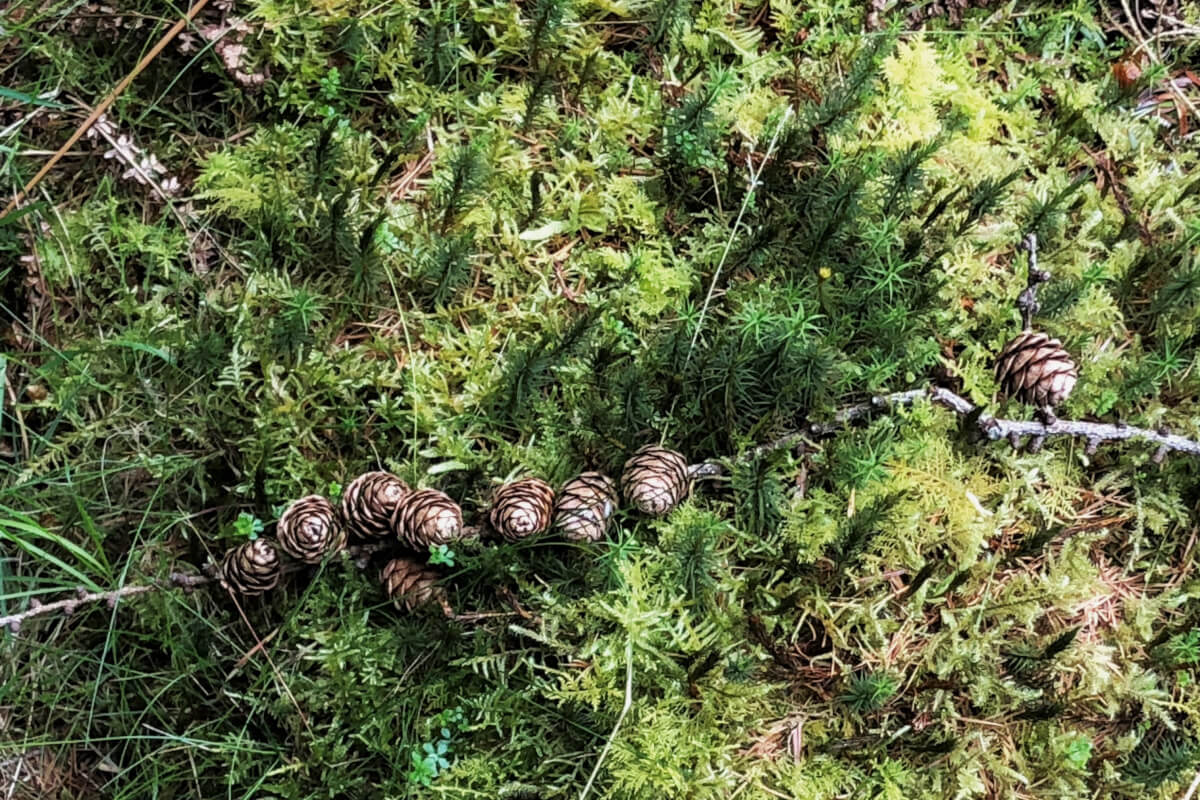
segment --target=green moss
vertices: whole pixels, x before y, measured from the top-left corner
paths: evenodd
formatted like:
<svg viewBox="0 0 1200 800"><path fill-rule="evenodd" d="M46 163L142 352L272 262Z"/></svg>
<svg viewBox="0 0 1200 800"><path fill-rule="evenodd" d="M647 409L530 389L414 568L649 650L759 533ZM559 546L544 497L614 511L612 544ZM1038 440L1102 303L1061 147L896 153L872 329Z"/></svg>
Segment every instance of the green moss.
<svg viewBox="0 0 1200 800"><path fill-rule="evenodd" d="M1084 2L968 11L962 21L866 33L863 3L565 2L271 2L235 8L248 23L244 64L270 73L260 90L240 86L212 48L163 51L108 115L185 185L169 208L88 137L44 181L29 212L0 226L0 303L17 322L7 340L0 496L0 604L7 613L75 590L143 582L204 563L301 494L331 492L365 469L383 468L452 494L476 522L500 479L528 471L558 483L589 467L615 474L633 448L653 439L728 468L663 521L621 512L605 545L463 543L443 569L451 603L475 622L399 614L381 598L370 570L332 562L239 609L222 591L155 593L27 625L2 662L6 762L39 750L80 768L76 782L112 797L578 797L596 769L591 797L1177 797L1196 764L1198 590L1188 572L1197 465L1119 444L1092 454L1065 440L1034 454L969 440L952 414L925 401L765 455L754 448L879 394L947 383L992 412L1031 413L997 398L991 357L1020 327L1014 301L1027 282L1019 240L1035 229L1051 274L1035 324L1063 341L1079 364L1079 385L1060 413L1195 434L1200 301L1197 155L1174 127L1131 113L1137 97L1117 91L1110 65L1129 44ZM165 11L140 1L111 15L25 5L4 24L21 57L0 60L0 84L29 96L60 87L56 102L94 101L132 67ZM12 185L23 183L74 122L15 94L0 109L0 163ZM1196 60L1194 39L1163 38L1160 77Z"/></svg>

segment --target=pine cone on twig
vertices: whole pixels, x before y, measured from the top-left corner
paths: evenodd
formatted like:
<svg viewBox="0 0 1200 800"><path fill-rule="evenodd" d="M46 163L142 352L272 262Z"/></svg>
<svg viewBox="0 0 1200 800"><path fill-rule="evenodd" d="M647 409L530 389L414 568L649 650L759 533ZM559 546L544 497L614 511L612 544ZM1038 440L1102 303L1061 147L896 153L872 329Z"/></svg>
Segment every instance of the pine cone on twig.
<svg viewBox="0 0 1200 800"><path fill-rule="evenodd" d="M450 497L439 491L431 489L421 489L408 494L396 509L392 522L393 529L400 540L412 549L421 551L437 545L446 545L462 538L464 533L461 509Z"/></svg>
<svg viewBox="0 0 1200 800"><path fill-rule="evenodd" d="M662 516L670 512L685 499L690 489L687 462L682 454L657 445L646 445L641 448L625 463L622 475L622 486L625 499L647 515Z"/></svg>
<svg viewBox="0 0 1200 800"><path fill-rule="evenodd" d="M438 584L439 576L437 572L418 561L406 558L399 558L389 561L383 568L381 578L385 592L396 608L411 612L421 607L435 603L440 605L448 617L452 613L447 602L444 591Z"/></svg>
<svg viewBox="0 0 1200 800"><path fill-rule="evenodd" d="M551 524L554 501L554 492L548 484L537 478L526 478L503 485L495 492L489 517L489 521L494 530L507 540L515 541L539 534L547 530Z"/></svg>
<svg viewBox="0 0 1200 800"><path fill-rule="evenodd" d="M599 541L603 539L617 505L618 498L615 484L611 478L598 472L585 472L565 484L559 491L555 506L555 527L561 531L566 539L573 541Z"/></svg>
<svg viewBox="0 0 1200 800"><path fill-rule="evenodd" d="M277 524L277 537L280 547L293 558L309 564L319 563L326 555L339 552L346 545L346 534L332 504L324 497L317 495L309 495L294 502L282 514Z"/></svg>
<svg viewBox="0 0 1200 800"><path fill-rule="evenodd" d="M397 509L409 491L407 484L395 475L381 471L372 471L358 476L344 490L341 505L342 517L351 532L363 539L371 540L384 538L392 532L392 520Z"/></svg>
<svg viewBox="0 0 1200 800"><path fill-rule="evenodd" d="M1051 416L1054 407L1065 401L1074 388L1078 375L1076 365L1059 340L1050 338L1044 333L1027 330L1013 338L1003 349L996 360L995 372L1002 391L1005 395L1035 406Z"/></svg>
<svg viewBox="0 0 1200 800"><path fill-rule="evenodd" d="M281 563L276 549L268 539L259 538L244 543L227 551L221 565L220 576L224 585L244 596L254 596L262 594L272 589L278 584L282 570Z"/></svg>

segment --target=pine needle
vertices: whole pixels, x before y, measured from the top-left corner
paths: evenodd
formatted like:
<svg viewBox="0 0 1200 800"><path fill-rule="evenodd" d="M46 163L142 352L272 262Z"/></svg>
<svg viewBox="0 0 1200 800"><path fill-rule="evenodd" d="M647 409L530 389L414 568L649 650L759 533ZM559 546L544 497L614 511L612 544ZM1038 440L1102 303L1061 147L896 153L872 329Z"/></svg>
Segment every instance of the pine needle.
<svg viewBox="0 0 1200 800"><path fill-rule="evenodd" d="M731 229L712 279L697 321L685 361L685 366L689 364L702 330L704 321L722 271L745 213L759 184L759 179L766 164L770 162L781 132L791 118L792 108L788 106L775 130L763 159L756 171L748 164L749 181L748 190L744 197L737 216Z"/></svg>
<svg viewBox="0 0 1200 800"><path fill-rule="evenodd" d="M580 800L586 799L623 723L632 705L632 689L633 673L632 650L632 638L626 641L626 677L624 702L621 712L589 778L580 795Z"/></svg>

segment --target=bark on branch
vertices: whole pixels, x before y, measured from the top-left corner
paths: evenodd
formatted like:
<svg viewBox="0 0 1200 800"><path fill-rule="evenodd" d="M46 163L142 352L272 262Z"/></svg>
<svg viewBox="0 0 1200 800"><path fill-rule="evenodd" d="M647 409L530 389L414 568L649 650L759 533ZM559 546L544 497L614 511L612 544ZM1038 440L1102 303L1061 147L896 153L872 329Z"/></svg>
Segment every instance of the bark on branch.
<svg viewBox="0 0 1200 800"><path fill-rule="evenodd" d="M1157 447L1151 460L1160 464L1169 452L1179 452L1200 457L1200 442L1168 431L1164 427L1156 430L1131 426L1124 423L1105 423L1060 419L1051 422L1015 420L1000 418L984 413L970 401L943 387L932 386L926 389L913 390L875 397L871 401L840 410L831 422L812 422L805 431L790 434L765 449L788 446L804 437L822 437L831 435L854 421L893 407L910 405L922 398L926 398L955 412L973 424L983 438L994 441L1005 438L1017 449L1025 439L1029 439L1029 449L1035 453L1047 439L1057 437L1079 438L1085 441L1087 454L1094 454L1103 443L1123 441L1142 441Z"/></svg>
<svg viewBox="0 0 1200 800"><path fill-rule="evenodd" d="M123 598L165 589L178 589L188 593L199 587L217 583L222 583L215 565L205 567L205 574L171 573L167 580L141 585L131 585L108 591L90 592L81 587L77 589L74 596L49 603L42 603L36 598L30 599L28 608L24 611L0 617L0 630L6 628L15 634L19 632L24 620L52 613L72 614L81 607L103 602L111 609ZM351 560L358 569L366 569L371 556L384 549L383 545L369 544L347 548L344 555ZM305 564L293 563L284 567L285 574L308 568Z"/></svg>
<svg viewBox="0 0 1200 800"><path fill-rule="evenodd" d="M840 409L829 422L815 422L752 450L750 455L757 456L832 435L853 423L877 413L885 413L897 406L909 406L923 398L949 409L962 417L982 439L993 441L1006 439L1017 449L1028 438L1030 451L1036 452L1047 439L1058 437L1078 438L1086 441L1086 452L1093 455L1104 442L1141 441L1156 447L1152 461L1160 464L1171 451L1200 457L1200 442L1162 429L1155 430L1131 426L1119 422L1114 424L1058 419L1050 423L999 418L985 413L970 401L943 387L931 386L925 389L911 390L873 397L870 401ZM166 582L128 586L106 592L88 592L80 588L73 597L45 604L33 599L25 611L0 617L0 629L7 627L15 634L26 619L57 612L71 614L81 606L103 601L114 608L121 598L163 589L181 589L186 592L219 581L215 575L193 575L173 572ZM367 567L371 556L384 548L380 544L348 548L346 553L360 570ZM723 466L712 462L705 462L688 467L690 479L714 478L723 474ZM300 569L303 565L290 565L285 571ZM472 614L452 617L466 621Z"/></svg>
<svg viewBox="0 0 1200 800"><path fill-rule="evenodd" d="M14 634L19 632L22 624L27 619L43 615L60 612L65 615L73 614L80 606L103 602L113 609L121 598L138 595L165 588L176 588L189 592L198 587L211 583L216 579L203 575L190 575L182 573L172 573L166 582L143 585L129 585L116 590L101 592L88 592L80 587L73 597L45 604L34 598L30 600L28 608L22 612L0 617L0 630L6 627Z"/></svg>

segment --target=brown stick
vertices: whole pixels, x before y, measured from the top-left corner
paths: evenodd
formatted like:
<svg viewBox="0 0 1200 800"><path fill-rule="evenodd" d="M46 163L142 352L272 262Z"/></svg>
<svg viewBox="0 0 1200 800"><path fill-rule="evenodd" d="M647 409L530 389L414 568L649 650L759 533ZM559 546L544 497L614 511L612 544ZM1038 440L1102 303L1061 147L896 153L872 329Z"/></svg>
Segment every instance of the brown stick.
<svg viewBox="0 0 1200 800"><path fill-rule="evenodd" d="M81 587L73 597L45 604L33 598L25 611L0 617L0 631L6 627L14 633L18 633L24 620L56 612L70 615L81 606L103 601L112 607L122 598L164 589L180 589L189 593L198 587L221 581L215 570L207 567L205 571L213 574L197 575L173 572L167 582L158 582L142 585L132 585L105 592L88 592ZM356 568L365 569L371 555L384 549L387 545L366 544L346 548L345 555L354 561ZM284 567L285 574L304 569L308 565L292 563Z"/></svg>
<svg viewBox="0 0 1200 800"><path fill-rule="evenodd" d="M111 607L124 597L133 596L165 588L178 588L189 591L197 587L211 583L213 579L205 576L174 573L170 576L168 585L156 583L144 585L133 585L106 592L90 592L80 589L74 597L45 604L33 599L27 611L0 617L0 629L7 627L14 633L19 632L22 622L30 618L60 611L66 615L72 614L79 606L104 601Z"/></svg>
<svg viewBox="0 0 1200 800"><path fill-rule="evenodd" d="M1160 464L1170 451L1200 457L1200 441L1167 432L1131 426L1119 422L1114 424L1058 419L1053 422L1012 420L994 417L984 413L970 401L945 388L932 386L876 397L868 402L840 409L830 422L812 422L802 430L788 433L751 451L754 456L801 444L811 439L831 436L856 421L898 406L908 406L925 397L972 422L983 439L993 441L1006 439L1016 448L1027 436L1034 451L1048 438L1057 437L1079 438L1086 441L1086 452L1091 455L1105 442L1139 440L1158 446L1151 460ZM0 629L6 626L16 633L25 619L59 611L70 614L80 605L104 600L112 606L121 597L136 595L164 588L180 588L186 591L213 582L215 578L173 573L168 584L154 584L124 587L115 591L90 593L81 589L76 597L46 604L31 601L30 608L23 612L0 617ZM365 568L370 556L380 549L381 545L364 545L348 549L347 553L360 569ZM688 466L691 478L720 476L724 469L718 464L707 462ZM455 615L448 610L447 616L467 621L472 615Z"/></svg>
<svg viewBox="0 0 1200 800"><path fill-rule="evenodd" d="M985 439L994 441L1006 438L1016 446L1023 437L1032 437L1031 447L1039 447L1045 439L1055 437L1071 437L1086 440L1088 453L1093 454L1101 444L1114 441L1140 440L1157 446L1153 460L1158 464L1171 451L1200 457L1200 442L1183 436L1172 434L1163 429L1155 430L1130 426L1120 422L1114 424L1058 419L1053 422L1012 420L994 417L984 413L978 415L974 424ZM926 397L964 417L971 418L980 410L968 400L945 388L932 386L925 389L912 390L873 398L870 402L841 409L830 423L811 423L804 432L791 433L758 449L763 452L788 446L803 438L804 434L816 437L831 435L852 422L865 417L876 411L885 411L894 406L910 405L922 397Z"/></svg>
<svg viewBox="0 0 1200 800"><path fill-rule="evenodd" d="M196 0L183 17L176 22L121 81L99 102L88 116L61 147L51 156L37 173L16 195L0 213L0 219L4 218L19 206L58 162L142 72L161 52L171 40L187 26L203 8L209 0Z"/></svg>

